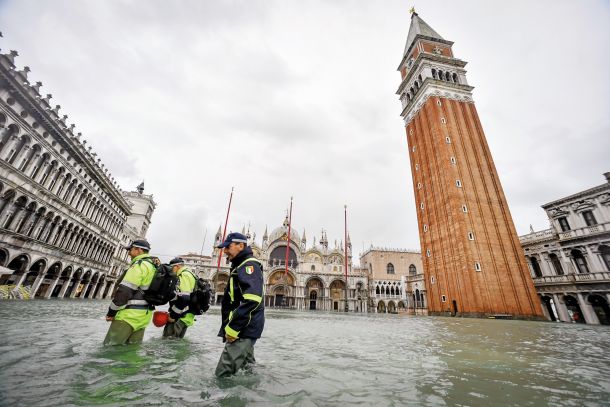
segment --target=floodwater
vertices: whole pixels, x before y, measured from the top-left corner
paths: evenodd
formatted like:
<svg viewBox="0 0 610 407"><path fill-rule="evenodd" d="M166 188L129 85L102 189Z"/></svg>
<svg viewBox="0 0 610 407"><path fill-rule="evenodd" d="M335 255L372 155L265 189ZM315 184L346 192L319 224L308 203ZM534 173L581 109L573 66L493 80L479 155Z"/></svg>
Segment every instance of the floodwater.
<svg viewBox="0 0 610 407"><path fill-rule="evenodd" d="M0 301L0 405L7 406L183 405L260 406L342 406L346 405L405 406L589 406L610 405L610 331L608 327L569 324L388 315L366 315L268 310L264 336L256 345L257 364L252 371L241 373L232 378L219 380L212 375L223 346L216 334L220 323L219 310L213 308L187 331L186 340L160 340L162 330L151 325L147 330L144 344L104 348L101 344L108 326L104 319L108 300L60 300Z"/></svg>

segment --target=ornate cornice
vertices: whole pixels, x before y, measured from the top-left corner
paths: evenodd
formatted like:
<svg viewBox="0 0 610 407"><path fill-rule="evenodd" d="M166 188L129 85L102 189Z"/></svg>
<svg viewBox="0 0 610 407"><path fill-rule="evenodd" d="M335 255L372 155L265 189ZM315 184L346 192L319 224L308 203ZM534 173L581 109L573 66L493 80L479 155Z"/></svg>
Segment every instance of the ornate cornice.
<svg viewBox="0 0 610 407"><path fill-rule="evenodd" d="M436 97L470 103L474 103L472 96L469 90L449 89L445 86L439 86L428 78L424 82L424 86L416 96L416 99L407 106L401 115L403 116L405 125L406 127L430 97ZM472 89L472 87L461 85L456 85ZM433 81L441 83L440 81Z"/></svg>

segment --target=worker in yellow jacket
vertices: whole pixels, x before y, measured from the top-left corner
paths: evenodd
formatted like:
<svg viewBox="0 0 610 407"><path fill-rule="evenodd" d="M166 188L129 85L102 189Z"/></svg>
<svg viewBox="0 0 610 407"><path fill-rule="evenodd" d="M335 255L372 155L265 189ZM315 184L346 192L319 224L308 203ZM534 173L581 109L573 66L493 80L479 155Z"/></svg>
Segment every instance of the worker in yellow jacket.
<svg viewBox="0 0 610 407"><path fill-rule="evenodd" d="M169 317L168 322L165 326L163 334L164 338L172 337L177 338L183 338L186 332L187 328L193 325L195 316L189 309L190 297L196 286L196 278L190 269L186 267L183 259L178 257L171 260L168 264L172 267L172 271L178 276L178 289L175 298L169 302Z"/></svg>
<svg viewBox="0 0 610 407"><path fill-rule="evenodd" d="M106 321L112 321L103 344L108 345L114 345L138 343L142 342L145 329L152 319L154 306L150 305L143 297L143 293L150 285L157 270L153 260L149 254L150 244L145 240L134 240L131 244L125 247L131 259L130 265L119 284L106 315Z"/></svg>

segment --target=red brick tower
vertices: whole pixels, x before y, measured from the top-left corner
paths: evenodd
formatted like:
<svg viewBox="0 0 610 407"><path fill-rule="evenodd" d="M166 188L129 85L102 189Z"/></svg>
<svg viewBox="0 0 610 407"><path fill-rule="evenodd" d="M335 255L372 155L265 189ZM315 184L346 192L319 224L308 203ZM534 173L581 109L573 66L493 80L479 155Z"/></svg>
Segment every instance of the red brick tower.
<svg viewBox="0 0 610 407"><path fill-rule="evenodd" d="M454 57L451 42L444 39L413 11L404 54L399 69L402 81L398 89L403 108L401 115L405 122L418 217L421 247L429 301L428 308L432 315L447 314L481 317L495 315L503 315L521 318L541 319L543 315L502 188L471 94L473 87L468 85L465 74L465 62Z"/></svg>

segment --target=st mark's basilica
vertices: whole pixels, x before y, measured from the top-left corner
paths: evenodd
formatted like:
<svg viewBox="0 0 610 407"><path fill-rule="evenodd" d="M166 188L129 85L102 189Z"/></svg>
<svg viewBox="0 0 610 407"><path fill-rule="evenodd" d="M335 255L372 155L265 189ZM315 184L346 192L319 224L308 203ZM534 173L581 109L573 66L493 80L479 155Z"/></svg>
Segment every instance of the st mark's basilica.
<svg viewBox="0 0 610 407"><path fill-rule="evenodd" d="M281 226L268 233L266 229L261 242L256 241L256 236L245 231L249 238L249 243L256 257L263 263L265 283L265 307L285 307L304 310L336 310L343 311L345 307L345 246L341 240L330 245L325 231L321 231L321 237L317 242L314 236L312 244L308 247L305 231L300 237L298 232L291 228L287 272L286 271L286 248L288 244L288 219L286 218ZM348 235L347 239L348 295L348 306L350 312L367 312L367 277L365 271L352 267L352 246ZM216 249L211 258L198 268L202 273L204 278L212 282L215 293L215 302L219 304L228 280L229 264L224 256L220 259L220 268L218 264L220 251ZM220 243L222 236L220 228L215 237L215 246Z"/></svg>

